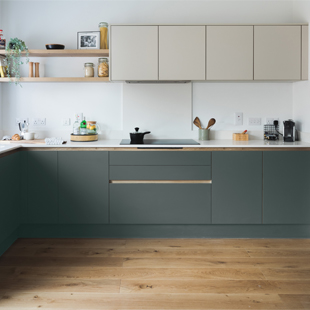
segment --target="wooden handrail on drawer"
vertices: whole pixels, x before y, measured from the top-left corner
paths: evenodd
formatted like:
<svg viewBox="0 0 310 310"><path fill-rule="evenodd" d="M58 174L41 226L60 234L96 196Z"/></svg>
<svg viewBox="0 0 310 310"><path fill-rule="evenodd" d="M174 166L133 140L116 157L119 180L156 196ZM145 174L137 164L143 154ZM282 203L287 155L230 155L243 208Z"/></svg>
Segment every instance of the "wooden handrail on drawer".
<svg viewBox="0 0 310 310"><path fill-rule="evenodd" d="M112 184L212 184L212 180L110 180L109 182Z"/></svg>

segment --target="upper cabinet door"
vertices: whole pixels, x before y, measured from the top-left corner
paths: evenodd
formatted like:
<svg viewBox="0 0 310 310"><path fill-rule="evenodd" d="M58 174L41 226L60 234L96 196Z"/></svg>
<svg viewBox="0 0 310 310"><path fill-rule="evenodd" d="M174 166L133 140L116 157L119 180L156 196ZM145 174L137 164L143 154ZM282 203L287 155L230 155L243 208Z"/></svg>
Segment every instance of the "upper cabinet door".
<svg viewBox="0 0 310 310"><path fill-rule="evenodd" d="M118 80L158 80L158 26L111 26L111 42L110 46L111 52L111 80L117 81Z"/></svg>
<svg viewBox="0 0 310 310"><path fill-rule="evenodd" d="M301 26L254 26L254 80L301 80Z"/></svg>
<svg viewBox="0 0 310 310"><path fill-rule="evenodd" d="M207 80L253 80L253 26L207 26Z"/></svg>
<svg viewBox="0 0 310 310"><path fill-rule="evenodd" d="M205 80L205 26L159 26L159 80Z"/></svg>

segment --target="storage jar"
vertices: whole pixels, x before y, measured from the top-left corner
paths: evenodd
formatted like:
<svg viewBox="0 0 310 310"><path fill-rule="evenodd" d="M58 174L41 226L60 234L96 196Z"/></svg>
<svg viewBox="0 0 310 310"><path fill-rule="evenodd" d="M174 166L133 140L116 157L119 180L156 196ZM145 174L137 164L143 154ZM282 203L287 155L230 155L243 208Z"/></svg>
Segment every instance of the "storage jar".
<svg viewBox="0 0 310 310"><path fill-rule="evenodd" d="M99 126L96 121L87 121L87 126L88 134L98 134Z"/></svg>
<svg viewBox="0 0 310 310"><path fill-rule="evenodd" d="M98 61L98 77L108 77L109 75L109 70L108 59L106 58L99 58Z"/></svg>
<svg viewBox="0 0 310 310"><path fill-rule="evenodd" d="M100 22L99 24L100 34L100 49L108 49L108 23L104 22Z"/></svg>
<svg viewBox="0 0 310 310"><path fill-rule="evenodd" d="M87 77L94 77L94 64L92 63L85 63L84 66L84 76Z"/></svg>

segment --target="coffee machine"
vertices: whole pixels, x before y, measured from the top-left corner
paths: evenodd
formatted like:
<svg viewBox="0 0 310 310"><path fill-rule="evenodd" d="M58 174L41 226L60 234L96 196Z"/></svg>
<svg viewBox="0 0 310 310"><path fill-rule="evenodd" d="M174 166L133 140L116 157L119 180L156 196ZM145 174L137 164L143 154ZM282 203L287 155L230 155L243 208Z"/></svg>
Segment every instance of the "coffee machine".
<svg viewBox="0 0 310 310"><path fill-rule="evenodd" d="M283 136L284 142L294 142L296 139L296 133L295 122L292 120L290 119L283 122L284 125L283 130Z"/></svg>

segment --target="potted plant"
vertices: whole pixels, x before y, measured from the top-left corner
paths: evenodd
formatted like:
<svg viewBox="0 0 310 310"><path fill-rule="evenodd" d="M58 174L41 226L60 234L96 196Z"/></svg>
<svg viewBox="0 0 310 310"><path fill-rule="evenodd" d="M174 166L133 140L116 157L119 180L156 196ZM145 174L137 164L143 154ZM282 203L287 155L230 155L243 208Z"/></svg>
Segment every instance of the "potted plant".
<svg viewBox="0 0 310 310"><path fill-rule="evenodd" d="M6 56L8 65L7 74L10 80L12 76L15 77L15 83L16 85L20 85L19 80L20 82L20 67L23 63L22 59L21 61L21 56L22 52L26 52L26 63L30 62L29 61L29 57L28 59L29 53L28 48L25 43L25 42L17 38L11 38L7 45L6 49L7 53Z"/></svg>

